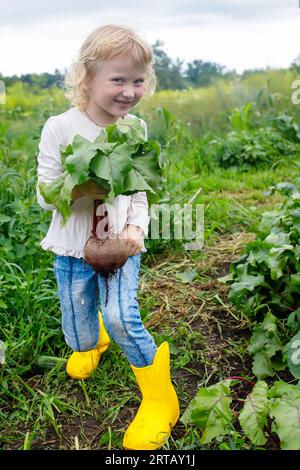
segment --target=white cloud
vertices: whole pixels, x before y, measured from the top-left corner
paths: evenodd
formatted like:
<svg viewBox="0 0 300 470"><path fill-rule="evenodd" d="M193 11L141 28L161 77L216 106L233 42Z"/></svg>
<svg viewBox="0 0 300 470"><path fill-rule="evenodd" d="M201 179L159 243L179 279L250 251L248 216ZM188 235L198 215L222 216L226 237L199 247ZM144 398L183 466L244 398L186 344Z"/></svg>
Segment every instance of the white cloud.
<svg viewBox="0 0 300 470"><path fill-rule="evenodd" d="M173 59L177 57L184 58L189 62L195 59L210 60L225 65L230 69L234 68L239 72L249 68L256 68L269 66L274 67L288 67L300 52L299 29L300 11L297 18L286 20L275 19L264 23L244 24L230 20L224 21L215 20L196 27L167 29L160 37L165 40L166 50Z"/></svg>
<svg viewBox="0 0 300 470"><path fill-rule="evenodd" d="M118 12L129 17L133 15L142 16L146 19L151 12L155 12L158 19L163 15L168 16L171 20L181 23L183 15L193 22L194 16L216 15L220 17L250 21L252 19L264 19L276 16L283 17L287 15L291 17L298 5L296 0L201 0L153 0L148 3L137 0L114 0L113 5L114 12ZM110 8L106 0L66 0L28 0L8 0L0 0L0 25L11 25L24 24L31 25L44 19L55 17L68 18L70 14L82 16L86 13L106 14Z"/></svg>

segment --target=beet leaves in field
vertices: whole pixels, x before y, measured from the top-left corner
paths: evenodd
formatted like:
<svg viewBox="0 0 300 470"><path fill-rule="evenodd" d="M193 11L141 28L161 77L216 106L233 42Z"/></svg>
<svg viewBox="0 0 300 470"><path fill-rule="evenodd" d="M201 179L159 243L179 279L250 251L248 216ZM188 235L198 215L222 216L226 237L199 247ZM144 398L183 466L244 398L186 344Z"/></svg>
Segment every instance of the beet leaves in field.
<svg viewBox="0 0 300 470"><path fill-rule="evenodd" d="M162 179L162 156L159 142L152 140L145 140L145 131L140 118L132 119L128 118L120 120L115 124L106 127L93 143L79 135L75 136L72 143L65 147L60 145L62 165L65 171L51 183L47 184L42 181L39 185L39 189L46 203L53 204L62 215L61 227L65 226L72 212L70 204L72 200L71 196L73 188L86 182L91 179L109 191L104 202L111 202L118 194L129 195L139 191L146 191L149 203L159 201Z"/></svg>
<svg viewBox="0 0 300 470"><path fill-rule="evenodd" d="M296 178L293 182L283 182L272 186L266 194L272 194L276 191L287 197L276 210L264 212L260 223L256 240L247 244L246 254L239 260L231 264L230 274L218 280L231 284L228 298L248 316L261 321L254 326L249 351L253 356L253 372L260 380L274 375L278 372L287 368L296 379L300 379L300 308L299 304L300 284L300 178Z"/></svg>

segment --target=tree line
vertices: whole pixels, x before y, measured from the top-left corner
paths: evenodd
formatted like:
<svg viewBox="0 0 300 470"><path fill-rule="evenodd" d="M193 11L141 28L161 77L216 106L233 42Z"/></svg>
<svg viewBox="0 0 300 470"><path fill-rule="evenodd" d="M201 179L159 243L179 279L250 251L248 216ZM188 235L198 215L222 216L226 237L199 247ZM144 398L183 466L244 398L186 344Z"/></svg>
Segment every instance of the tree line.
<svg viewBox="0 0 300 470"><path fill-rule="evenodd" d="M155 61L154 66L157 78L157 91L165 89L175 89L180 90L192 87L196 88L210 85L216 79L221 77L231 79L236 76L239 76L235 70L226 70L226 67L214 62L197 59L187 63L184 70L184 61L178 58L174 60L170 58L163 48L164 42L158 39L152 46ZM34 89L48 88L55 85L59 86L63 84L65 71L63 72L56 68L53 74L47 72L39 74L24 74L20 76L14 75L7 78L0 73L0 80L4 81L7 87L19 81L28 83ZM300 73L300 54L290 66ZM250 70L245 70L241 76L243 78L264 69L252 69Z"/></svg>

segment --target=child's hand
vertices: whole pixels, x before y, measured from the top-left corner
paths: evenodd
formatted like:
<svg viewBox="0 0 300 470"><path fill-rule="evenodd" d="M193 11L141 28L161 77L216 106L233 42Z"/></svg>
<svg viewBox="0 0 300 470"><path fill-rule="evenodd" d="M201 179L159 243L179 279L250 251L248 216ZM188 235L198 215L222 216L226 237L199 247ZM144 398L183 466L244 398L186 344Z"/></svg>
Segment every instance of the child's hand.
<svg viewBox="0 0 300 470"><path fill-rule="evenodd" d="M133 256L137 254L141 251L142 245L142 229L136 225L126 224L125 228L123 230L120 235L120 238L126 239L126 245L128 246L128 250L129 256Z"/></svg>
<svg viewBox="0 0 300 470"><path fill-rule="evenodd" d="M103 199L105 195L107 195L109 191L105 189L100 186L94 181L90 179L85 183L79 185L80 191L82 192L83 196L87 196L94 200L97 199Z"/></svg>

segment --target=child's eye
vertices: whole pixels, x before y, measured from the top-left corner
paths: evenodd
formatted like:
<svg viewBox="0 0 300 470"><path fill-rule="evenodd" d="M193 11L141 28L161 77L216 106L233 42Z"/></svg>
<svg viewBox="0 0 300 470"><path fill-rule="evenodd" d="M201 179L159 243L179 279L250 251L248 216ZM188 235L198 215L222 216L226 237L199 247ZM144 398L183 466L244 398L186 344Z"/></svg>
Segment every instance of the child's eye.
<svg viewBox="0 0 300 470"><path fill-rule="evenodd" d="M113 81L118 81L116 82L120 81L124 81L123 80L122 78L114 78ZM144 79L139 79L135 81L138 82L143 83L144 81Z"/></svg>

